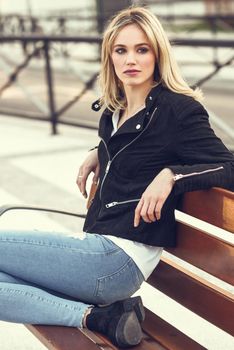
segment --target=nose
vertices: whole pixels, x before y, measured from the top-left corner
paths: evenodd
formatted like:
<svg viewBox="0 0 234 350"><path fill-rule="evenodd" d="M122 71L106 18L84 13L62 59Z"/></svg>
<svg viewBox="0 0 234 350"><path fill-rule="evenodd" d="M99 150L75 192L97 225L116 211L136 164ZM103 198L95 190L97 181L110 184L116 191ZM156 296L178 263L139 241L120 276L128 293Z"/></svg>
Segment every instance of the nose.
<svg viewBox="0 0 234 350"><path fill-rule="evenodd" d="M135 53L131 51L129 51L126 56L126 64L131 65L131 64L135 64L136 62L136 60Z"/></svg>

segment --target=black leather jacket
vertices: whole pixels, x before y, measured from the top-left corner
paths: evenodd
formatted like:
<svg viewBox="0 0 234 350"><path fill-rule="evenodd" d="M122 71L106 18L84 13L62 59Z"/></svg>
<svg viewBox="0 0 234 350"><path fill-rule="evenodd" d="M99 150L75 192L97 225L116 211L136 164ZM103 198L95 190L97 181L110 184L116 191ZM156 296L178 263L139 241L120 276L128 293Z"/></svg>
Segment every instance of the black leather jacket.
<svg viewBox="0 0 234 350"><path fill-rule="evenodd" d="M178 205L180 197L183 192L205 189L216 186L234 190L234 157L217 137L209 125L207 112L201 104L190 97L173 92L160 85L151 90L146 99L146 108L125 122L112 137L112 113L108 110L104 111L100 120L99 135L101 139L98 149L100 168L100 180L94 200L88 212L84 227L85 232L112 235L156 246L176 246L176 235L174 210ZM163 206L161 219L153 223L146 223L142 220L137 228L133 227L135 209L142 194L148 185L163 168L170 168L177 176L177 180L171 193Z"/></svg>

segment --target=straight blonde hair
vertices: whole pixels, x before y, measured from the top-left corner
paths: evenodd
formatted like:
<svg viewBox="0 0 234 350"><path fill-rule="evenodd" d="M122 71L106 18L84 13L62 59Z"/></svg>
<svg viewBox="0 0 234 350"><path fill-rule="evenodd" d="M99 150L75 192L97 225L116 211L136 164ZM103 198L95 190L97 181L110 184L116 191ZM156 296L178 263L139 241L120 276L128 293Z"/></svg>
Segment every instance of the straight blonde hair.
<svg viewBox="0 0 234 350"><path fill-rule="evenodd" d="M149 10L143 7L133 7L121 11L112 19L104 32L103 37L101 57L101 69L99 77L99 81L102 93L102 97L100 98L100 102L113 111L119 108L126 108L127 103L124 95L124 91L114 69L111 56L114 42L121 29L130 24L135 24L140 27L147 37L154 52L157 64L155 68L155 79L156 83L161 83L172 91L190 96L197 100L202 100L202 95L201 90L197 88L194 90L186 83L181 74L177 63L172 52L171 44L161 24L155 15Z"/></svg>

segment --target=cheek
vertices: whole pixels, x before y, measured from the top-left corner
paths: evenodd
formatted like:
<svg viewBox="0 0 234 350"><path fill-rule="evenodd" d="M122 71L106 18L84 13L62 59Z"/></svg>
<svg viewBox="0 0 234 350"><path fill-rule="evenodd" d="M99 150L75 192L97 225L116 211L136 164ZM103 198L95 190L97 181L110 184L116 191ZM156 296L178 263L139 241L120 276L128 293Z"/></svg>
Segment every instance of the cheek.
<svg viewBox="0 0 234 350"><path fill-rule="evenodd" d="M116 74L119 79L121 78L122 68L123 63L122 62L121 58L115 58L111 60L113 61L112 62L114 69L114 70Z"/></svg>
<svg viewBox="0 0 234 350"><path fill-rule="evenodd" d="M148 55L150 56L145 56L142 61L142 65L149 70L154 70L154 69L156 62L154 56Z"/></svg>
<svg viewBox="0 0 234 350"><path fill-rule="evenodd" d="M119 56L112 56L112 62L116 71L117 69L118 71L119 67L121 67L122 63L122 58Z"/></svg>

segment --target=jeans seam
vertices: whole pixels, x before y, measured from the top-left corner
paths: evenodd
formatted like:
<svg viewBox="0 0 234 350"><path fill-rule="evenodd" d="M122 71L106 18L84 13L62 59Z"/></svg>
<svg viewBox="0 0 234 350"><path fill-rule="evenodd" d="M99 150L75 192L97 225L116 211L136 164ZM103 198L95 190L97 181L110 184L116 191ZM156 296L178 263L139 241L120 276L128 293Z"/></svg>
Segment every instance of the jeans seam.
<svg viewBox="0 0 234 350"><path fill-rule="evenodd" d="M52 301L47 298L35 295L34 293L26 291L22 291L17 289L10 288L6 288L0 287L0 292L16 294L20 294L26 297L30 297L33 298L38 301L45 302L48 304L53 305L59 307L69 308L71 310L76 311L80 309L77 307L66 304L64 306L63 304L56 301Z"/></svg>
<svg viewBox="0 0 234 350"><path fill-rule="evenodd" d="M116 276L120 275L125 271L132 259L131 258L127 258L129 259L122 265L120 269L110 274L102 276L102 277L97 278L96 287L94 291L94 296L99 297L103 291L103 287L101 291L100 289L100 285L103 284L105 284L105 281L108 279L113 279L115 275ZM132 273L132 268L131 270L131 275Z"/></svg>
<svg viewBox="0 0 234 350"><path fill-rule="evenodd" d="M130 266L131 271L133 280L137 286L135 287L139 288L143 281L145 280L143 275L139 268L133 260L131 259L132 260ZM142 276L142 280L141 282L140 275Z"/></svg>
<svg viewBox="0 0 234 350"><path fill-rule="evenodd" d="M43 246L52 248L63 249L69 249L73 251L76 251L82 254L86 254L95 255L95 254L100 255L110 255L117 254L121 253L121 250L118 248L113 248L112 250L96 252L92 252L80 249L81 248L77 248L70 245L63 245L51 243L34 241L19 240L11 239L0 239L1 242L4 242L14 244L22 244L34 246L39 246L37 247Z"/></svg>

